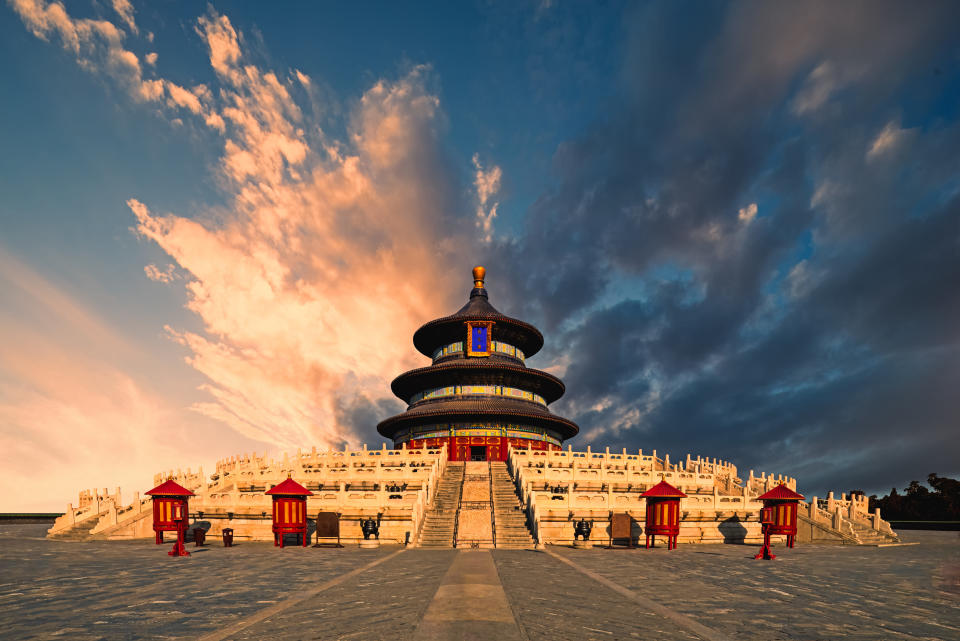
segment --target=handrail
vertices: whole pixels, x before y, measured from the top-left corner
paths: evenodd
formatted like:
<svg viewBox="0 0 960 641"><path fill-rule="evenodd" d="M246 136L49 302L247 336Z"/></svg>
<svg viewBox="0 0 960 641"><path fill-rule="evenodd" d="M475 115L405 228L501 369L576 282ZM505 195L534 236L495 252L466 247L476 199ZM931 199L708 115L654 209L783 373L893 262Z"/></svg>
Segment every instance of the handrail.
<svg viewBox="0 0 960 641"><path fill-rule="evenodd" d="M494 490L493 485L493 479L492 462L488 461L489 492L491 509L490 508L491 531L492 544L496 548L496 507Z"/></svg>
<svg viewBox="0 0 960 641"><path fill-rule="evenodd" d="M466 465L463 465L460 483L458 486L457 507L454 517L453 539L452 543L454 547L456 547L457 541L459 521L459 516L461 507L463 483L466 477Z"/></svg>

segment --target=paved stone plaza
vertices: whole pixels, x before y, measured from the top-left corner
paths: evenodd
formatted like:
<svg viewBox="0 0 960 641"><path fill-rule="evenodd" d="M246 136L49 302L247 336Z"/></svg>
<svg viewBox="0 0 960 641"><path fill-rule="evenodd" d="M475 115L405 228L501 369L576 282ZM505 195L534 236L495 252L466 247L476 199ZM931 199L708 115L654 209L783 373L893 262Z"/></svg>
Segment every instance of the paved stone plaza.
<svg viewBox="0 0 960 641"><path fill-rule="evenodd" d="M960 538L956 532L901 532L905 541L917 544L893 547L801 546L791 550L775 547L776 562L753 561L754 548L734 545L682 546L677 550L576 550L550 546L546 551L422 550L385 546L378 550L278 548L266 543L242 543L227 550L217 540L199 549L190 544L191 557L174 559L152 541L79 543L43 539L46 526L0 523L0 639L445 639L737 639L960 639Z"/></svg>

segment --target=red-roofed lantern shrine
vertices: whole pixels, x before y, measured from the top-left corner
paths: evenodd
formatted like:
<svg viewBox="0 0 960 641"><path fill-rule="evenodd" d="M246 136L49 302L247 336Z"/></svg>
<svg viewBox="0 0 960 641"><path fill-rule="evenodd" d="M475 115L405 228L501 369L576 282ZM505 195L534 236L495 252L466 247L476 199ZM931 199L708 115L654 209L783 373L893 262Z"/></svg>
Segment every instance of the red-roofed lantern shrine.
<svg viewBox="0 0 960 641"><path fill-rule="evenodd" d="M165 482L145 493L151 496L153 509L153 528L155 532L156 544L163 544L163 532L168 531L176 532L177 540L169 555L176 556L185 556L189 555L183 544L184 534L188 526L189 513L188 508L188 500L194 493L168 478Z"/></svg>
<svg viewBox="0 0 960 641"><path fill-rule="evenodd" d="M377 428L380 434L393 440L395 447L439 448L447 444L450 460L506 461L508 446L536 450L556 450L579 431L577 424L549 412L548 404L560 398L565 390L562 381L551 374L524 366L526 361L543 347L543 336L534 326L502 314L490 305L484 284L485 268L477 267L473 269L474 286L467 304L454 314L428 322L415 332L413 340L416 349L432 359L432 365L402 373L391 384L393 393L409 405L405 412L382 421Z"/></svg>
<svg viewBox="0 0 960 641"><path fill-rule="evenodd" d="M764 538L763 546L755 558L772 559L777 558L770 551L770 535L786 535L786 545L790 548L794 548L794 541L797 530L797 515L798 503L805 498L782 483L758 497L764 504L761 514L761 521Z"/></svg>
<svg viewBox="0 0 960 641"><path fill-rule="evenodd" d="M314 494L288 476L288 478L265 493L273 497L273 529L275 546L284 547L284 534L293 533L301 535L302 539L302 546L306 548L308 541L307 534L306 497Z"/></svg>
<svg viewBox="0 0 960 641"><path fill-rule="evenodd" d="M655 535L662 535L667 537L668 549L676 549L680 526L680 500L688 495L663 480L639 496L646 498L646 519L645 528L647 548L651 547L651 537L655 546Z"/></svg>

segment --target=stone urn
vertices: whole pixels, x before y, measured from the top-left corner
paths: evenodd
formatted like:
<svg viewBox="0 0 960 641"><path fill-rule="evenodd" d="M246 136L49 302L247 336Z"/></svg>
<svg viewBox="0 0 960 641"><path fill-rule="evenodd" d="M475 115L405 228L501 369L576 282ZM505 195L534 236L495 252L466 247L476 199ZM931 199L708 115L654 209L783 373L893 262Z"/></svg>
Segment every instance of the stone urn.
<svg viewBox="0 0 960 641"><path fill-rule="evenodd" d="M592 522L585 519L581 519L578 521L574 521L574 539L573 546L578 549L587 549L592 548L593 544L589 539L593 526ZM578 539L578 537L582 537L582 539Z"/></svg>
<svg viewBox="0 0 960 641"><path fill-rule="evenodd" d="M362 548L376 548L380 546L379 537L379 530L381 517L379 514L376 519L370 518L362 519L360 523L363 539L360 540L359 545Z"/></svg>

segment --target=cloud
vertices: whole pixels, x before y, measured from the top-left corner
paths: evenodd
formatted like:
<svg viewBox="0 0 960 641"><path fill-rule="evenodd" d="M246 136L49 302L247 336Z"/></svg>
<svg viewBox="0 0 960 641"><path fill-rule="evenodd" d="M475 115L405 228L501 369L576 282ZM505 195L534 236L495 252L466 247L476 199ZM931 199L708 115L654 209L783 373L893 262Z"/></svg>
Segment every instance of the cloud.
<svg viewBox="0 0 960 641"><path fill-rule="evenodd" d="M169 97L169 103L171 107L181 107L185 108L194 114L199 114L203 110L200 101L196 95L190 91L186 89L170 83L164 83Z"/></svg>
<svg viewBox="0 0 960 641"><path fill-rule="evenodd" d="M241 46L242 39L227 17L212 13L199 19L197 32L207 43L211 66L221 80L215 109L227 122L219 168L229 199L228 208L198 219L156 214L135 198L128 201L139 234L164 250L186 276L187 307L203 321L204 333L167 328L169 336L189 351L188 363L210 382L203 387L210 400L192 405L196 412L225 423L247 437L289 447L311 444L334 446L375 438L369 407L397 409L389 394L389 379L417 362L408 340L414 329L430 318L450 312L470 280L440 279L435 274L456 272L464 244L449 213L463 208L439 140L438 99L426 89L429 69L416 66L398 80L379 80L361 96L349 118L346 141L306 135L319 129L293 97L293 83L309 85L302 72L286 78L251 64ZM148 276L164 279L175 273L147 267Z"/></svg>
<svg viewBox="0 0 960 641"><path fill-rule="evenodd" d="M799 115L805 115L820 109L835 93L851 83L860 75L861 71L855 68L838 68L837 64L831 61L825 61L816 66L809 74L800 90L794 98L792 104L793 112Z"/></svg>
<svg viewBox="0 0 960 641"><path fill-rule="evenodd" d="M474 184L479 201L476 213L477 220L476 222L477 228L481 230L484 242L491 242L493 230L493 220L497 215L498 202L494 202L488 209L487 204L499 190L502 173L500 166L492 166L489 170L484 170L479 160L479 156L475 153L472 160L475 169Z"/></svg>
<svg viewBox="0 0 960 641"><path fill-rule="evenodd" d="M0 330L8 339L0 343L0 451L4 468L1 511L61 511L80 487L122 487L129 501L134 491L149 489L153 474L166 468L215 461L224 431L211 421L187 412L151 386L151 382L129 374L129 370L157 372L162 367L83 303L0 247L0 295L7 304L0 312ZM190 454L185 459L182 443L190 441ZM33 488L28 495L15 490L27 486ZM252 443L243 439L243 448Z"/></svg>
<svg viewBox="0 0 960 641"><path fill-rule="evenodd" d="M240 58L240 49L237 35L228 17L211 12L208 16L202 16L198 21L197 32L205 41L209 49L210 65L219 75L230 78L234 85L239 84L239 71L236 66Z"/></svg>
<svg viewBox="0 0 960 641"><path fill-rule="evenodd" d="M896 150L904 141L907 136L907 131L900 128L897 123L891 121L878 133L871 143L866 153L866 160L873 161Z"/></svg>
<svg viewBox="0 0 960 641"><path fill-rule="evenodd" d="M396 78L377 80L347 109L342 140L328 136L314 114L327 112L301 91L312 83L301 71L284 75L262 67L243 47L244 39L228 18L211 11L197 20L196 32L206 46L217 82L187 88L160 75L144 77L139 68L123 77L101 62L110 55L125 56L121 32L108 42L88 36L85 21L71 18L59 4L24 3L16 7L24 22L41 37L75 38L79 61L90 71L106 73L128 90L133 101L157 104L173 126L200 122L222 141L222 153L214 169L226 203L192 217L156 212L133 196L128 201L138 236L162 249L173 263L162 268L150 263L143 269L148 278L170 284L183 283L188 308L201 322L202 330L164 326L168 338L186 353L185 362L205 380L190 407L196 421L226 426L240 443L260 442L279 448L356 445L377 440L375 422L402 408L390 393L389 381L402 370L423 364L409 343L416 326L458 307L470 286L469 269L473 264L468 233L473 208L441 140L446 124L427 66L414 66ZM116 414L126 416L156 399L140 388ZM119 377L106 377L103 385L125 385ZM437 275L463 273L462 280ZM163 420L150 418L147 429Z"/></svg>
<svg viewBox="0 0 960 641"><path fill-rule="evenodd" d="M960 322L952 283L957 281L955 176L960 126L954 117L911 132L909 146L898 123L907 103L914 112L938 108L931 93L920 96L914 83L959 53L948 27L959 19L955 5L934 3L926 14L892 3L840 6L827 4L718 7L690 21L689 7L676 3L638 7L625 15L626 50L617 98L581 136L562 142L554 156L552 183L530 207L521 237L493 241L487 262L511 265L513 313L543 325L547 340L541 363L563 365L568 394L554 408L582 425L582 443L719 455L742 466L796 475L813 494L860 484L879 490L894 474L904 482L938 468L956 470L957 446L947 439L958 405L942 381L955 378ZM911 459L897 461L898 451L910 451Z"/></svg>
<svg viewBox="0 0 960 641"><path fill-rule="evenodd" d="M112 5L114 10L120 17L124 23L133 34L138 34L139 32L133 16L134 10L130 0L112 0Z"/></svg>
<svg viewBox="0 0 960 641"><path fill-rule="evenodd" d="M108 20L80 19L71 18L62 3L40 0L9 0L11 5L31 32L41 39L59 38L65 51L72 52L81 68L93 73L102 73L116 81L136 102L164 102L173 110L186 109L192 113L204 115L204 122L212 128L222 130L223 119L207 106L210 95L201 91L206 87L198 86L192 92L169 80L157 78L145 78L139 59L135 53L124 47L125 33ZM126 0L114 0L113 6L134 35L138 34L132 15L132 5ZM157 53L150 53L145 58L148 65L156 65ZM152 41L152 34L148 34L148 41Z"/></svg>
<svg viewBox="0 0 960 641"><path fill-rule="evenodd" d="M147 277L152 280L163 283L168 283L172 282L178 277L175 271L175 265L169 264L162 270L155 265L149 264L144 267L144 271Z"/></svg>
<svg viewBox="0 0 960 641"><path fill-rule="evenodd" d="M73 53L82 67L89 70L103 70L129 84L136 84L140 79L141 70L137 56L122 46L124 34L109 21L88 19L72 19L60 2L45 3L41 0L11 0L11 5L34 35L46 40L53 36L58 36L64 49Z"/></svg>
<svg viewBox="0 0 960 641"><path fill-rule="evenodd" d="M564 374L568 393L554 409L580 422L585 443L721 456L742 466L796 475L809 493L888 482L889 475L957 474L954 427L958 350L956 187L960 126L930 91L916 91L933 70L957 60L955 3L933 3L922 13L903 3L832 3L690 6L673 2L630 6L622 17L624 59L594 122L556 147L546 188L533 200L518 234L502 239L492 235L501 171L475 156L472 177L452 175L444 150L445 117L427 65L376 81L347 108L343 123L325 120L303 71L275 72L259 63L230 19L211 10L196 23L217 82L185 88L140 67L122 46L124 32L71 19L60 4L14 3L27 27L41 38L60 40L85 68L114 77L135 100L158 105L170 122L201 123L223 144L216 172L227 203L192 217L156 211L131 197L138 234L168 254L203 330L170 327L166 331L206 382L194 412L249 438L284 446L374 440L373 423L399 407L387 392L390 377L416 363L408 339L417 324L455 309L465 292L456 276L480 259L503 275L496 296L498 309L541 325L548 341L535 365ZM916 113L937 113L939 118L906 130L901 123ZM572 19L558 6L534 30ZM486 243L469 242L479 229Z"/></svg>

